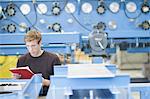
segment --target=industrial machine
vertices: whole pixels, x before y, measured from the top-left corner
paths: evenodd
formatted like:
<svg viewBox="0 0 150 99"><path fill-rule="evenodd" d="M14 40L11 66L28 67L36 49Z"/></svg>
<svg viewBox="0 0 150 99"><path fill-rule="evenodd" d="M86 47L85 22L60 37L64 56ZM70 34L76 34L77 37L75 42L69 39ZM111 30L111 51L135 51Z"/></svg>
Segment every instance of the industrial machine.
<svg viewBox="0 0 150 99"><path fill-rule="evenodd" d="M0 0L0 55L3 56L20 55L25 53L26 49L25 45L23 41L24 34L31 29L36 29L42 32L43 37L42 44L43 49L49 51L63 54L65 58L71 57L70 63L95 63L93 62L99 63L99 58L105 56L108 58L109 55L112 58L114 54L117 54L117 60L116 64L121 65L121 63L130 63L131 67L137 69L137 64L141 66L146 63L148 66L150 61L150 16L150 0L10 0ZM85 93L95 94L95 90L91 90L92 88L85 90ZM132 62L130 58L129 52L136 56L132 57L134 58ZM81 57L81 52L84 52L84 54L87 54L86 57ZM107 93L108 90L101 90L100 85L98 91L103 91ZM90 60L89 56L92 56L93 58L92 62ZM65 76L61 78L64 80L68 80ZM115 95L110 94L110 97L114 97ZM128 86L128 82L125 85L126 88ZM135 53L141 54L139 55L135 55ZM79 91L83 91L82 87ZM123 60L122 57L127 57ZM56 79L55 76L51 79ZM64 58L64 65L66 62ZM80 51L76 50L80 48ZM80 53L74 53L78 51ZM109 89L108 87L104 89ZM117 77L113 77L114 79ZM75 88L75 92L77 92Z"/></svg>
<svg viewBox="0 0 150 99"><path fill-rule="evenodd" d="M109 0L65 0L67 1L61 0L54 1L52 0L36 0L25 0L18 2L20 0L15 0L11 1L7 0L1 0L0 11L0 32L1 50L1 54L21 54L23 53L18 51L22 50L22 46L17 46L18 49L17 53L12 50L12 53L5 52L5 48L8 50L14 49L13 47L8 45L20 44L24 44L22 39L22 35L26 32L31 29L36 29L40 31L46 35L43 40L43 47L49 44L66 44L72 45L72 43L77 44L77 47L83 50L83 51L92 55L100 55L108 53L116 53L116 47L119 46L121 50L126 50L129 52L149 52L150 50L149 46L150 34L150 24L149 20L150 10L149 5L150 5L148 0L138 0L134 1L128 0L115 0L117 1ZM78 32L81 36L81 42L80 40L80 36L76 36ZM80 45L78 47L79 41L80 41ZM11 39L16 38L18 39ZM61 45L60 48L63 46Z"/></svg>
<svg viewBox="0 0 150 99"><path fill-rule="evenodd" d="M9 99L7 98L16 99L37 99L37 98L39 95L42 85L42 76L40 74L36 74L34 75L33 75L31 79L0 79L0 98L3 99Z"/></svg>
<svg viewBox="0 0 150 99"><path fill-rule="evenodd" d="M54 69L55 74L53 75L55 76L51 76L51 85L48 92L46 99L130 99L130 89L129 85L130 83L130 79L129 75L116 73L116 66L111 64L75 64L77 65L58 66L57 65Z"/></svg>
<svg viewBox="0 0 150 99"><path fill-rule="evenodd" d="M117 73L117 69L116 65L112 64L73 64L75 65L70 64L69 65L57 66L54 67L54 76L51 76L51 85L48 91L48 93L46 97L46 99L93 99L145 99L149 98L150 94L150 83L146 82L136 83L138 82L132 82L129 75L120 73ZM103 68L106 67L108 71L112 72L111 73L107 72L104 73L105 69ZM98 70L98 74L96 75L95 75L97 71L94 70ZM136 93L136 96L133 94ZM103 71L103 72L101 71L102 69Z"/></svg>

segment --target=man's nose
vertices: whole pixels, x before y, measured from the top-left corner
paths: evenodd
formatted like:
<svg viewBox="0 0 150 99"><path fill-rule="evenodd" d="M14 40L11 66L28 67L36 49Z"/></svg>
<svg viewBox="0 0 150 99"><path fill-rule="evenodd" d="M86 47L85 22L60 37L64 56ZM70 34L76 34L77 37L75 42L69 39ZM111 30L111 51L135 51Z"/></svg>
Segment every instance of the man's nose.
<svg viewBox="0 0 150 99"><path fill-rule="evenodd" d="M28 50L31 51L33 50L33 47L29 46L31 47L28 47Z"/></svg>

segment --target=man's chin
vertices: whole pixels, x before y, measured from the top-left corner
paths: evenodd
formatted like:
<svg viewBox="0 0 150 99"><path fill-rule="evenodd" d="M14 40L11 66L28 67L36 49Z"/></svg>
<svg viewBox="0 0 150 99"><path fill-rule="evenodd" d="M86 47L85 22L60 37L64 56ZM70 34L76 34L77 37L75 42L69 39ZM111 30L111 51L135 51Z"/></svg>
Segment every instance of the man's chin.
<svg viewBox="0 0 150 99"><path fill-rule="evenodd" d="M30 53L30 55L34 57L35 56L37 55L34 53Z"/></svg>

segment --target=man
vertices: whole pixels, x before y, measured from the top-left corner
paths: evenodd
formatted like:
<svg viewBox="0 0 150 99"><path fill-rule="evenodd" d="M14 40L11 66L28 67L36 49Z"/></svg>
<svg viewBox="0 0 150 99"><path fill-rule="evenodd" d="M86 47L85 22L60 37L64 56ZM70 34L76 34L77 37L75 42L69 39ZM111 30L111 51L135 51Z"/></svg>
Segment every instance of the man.
<svg viewBox="0 0 150 99"><path fill-rule="evenodd" d="M41 73L43 78L43 90L42 95L46 95L48 90L48 88L50 84L50 78L49 76L54 74L53 67L55 65L60 65L60 61L58 57L55 54L47 52L42 49L41 50L42 37L40 32L35 30L32 30L28 32L27 33L24 38L25 43L28 51L29 52L19 58L17 63L17 67L21 67L28 66L30 68L32 72L36 74L37 73Z"/></svg>

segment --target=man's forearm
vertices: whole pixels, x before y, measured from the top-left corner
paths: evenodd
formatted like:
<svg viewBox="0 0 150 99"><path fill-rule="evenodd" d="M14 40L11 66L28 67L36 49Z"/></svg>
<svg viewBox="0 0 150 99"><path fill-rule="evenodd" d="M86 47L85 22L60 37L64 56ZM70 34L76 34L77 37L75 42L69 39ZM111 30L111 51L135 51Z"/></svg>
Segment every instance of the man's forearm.
<svg viewBox="0 0 150 99"><path fill-rule="evenodd" d="M50 86L50 80L46 79L43 79L42 83L44 87L45 86Z"/></svg>

